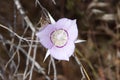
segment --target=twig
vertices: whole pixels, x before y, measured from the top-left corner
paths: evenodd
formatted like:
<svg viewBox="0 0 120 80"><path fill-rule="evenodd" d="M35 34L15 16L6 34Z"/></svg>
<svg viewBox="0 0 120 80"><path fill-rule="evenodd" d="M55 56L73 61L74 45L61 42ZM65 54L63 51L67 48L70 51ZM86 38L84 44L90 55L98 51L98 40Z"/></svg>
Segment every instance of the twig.
<svg viewBox="0 0 120 80"><path fill-rule="evenodd" d="M29 40L20 36L16 33L7 27L1 24L0 23L0 27L1 27L9 31L13 34L20 39L21 39L27 42L38 42L40 41L33 40Z"/></svg>
<svg viewBox="0 0 120 80"><path fill-rule="evenodd" d="M82 76L81 80L84 80L85 78L85 74L88 80L90 80L89 75L88 77L87 73L79 60L76 55L74 57L76 61L80 68L81 74L82 72Z"/></svg>
<svg viewBox="0 0 120 80"><path fill-rule="evenodd" d="M33 42L31 41L30 46L29 44L28 56L26 63L26 67L24 72L23 79L24 80L28 77L26 75L27 73L29 64L29 60L30 54L32 50L32 46ZM31 40L33 40L34 38L34 31L32 34Z"/></svg>
<svg viewBox="0 0 120 80"><path fill-rule="evenodd" d="M0 76L1 78L0 79L5 80L4 76L1 74L1 73L0 71Z"/></svg>
<svg viewBox="0 0 120 80"><path fill-rule="evenodd" d="M28 58L29 58L29 59L31 63L34 62L34 64L35 68L38 73L42 73L45 77L47 80L51 80L50 79L46 74L45 75L44 68L41 67L33 58L28 56L26 51L20 47L14 44L12 45L17 48L21 51L22 51L23 54ZM13 44L9 41L5 41L3 43L5 42L5 44L11 44L9 45Z"/></svg>
<svg viewBox="0 0 120 80"><path fill-rule="evenodd" d="M50 74L50 70L52 61L50 59L49 61L48 70L48 74Z"/></svg>
<svg viewBox="0 0 120 80"><path fill-rule="evenodd" d="M29 24L29 26L33 33L34 31L35 33L35 29L32 23L28 17L25 13L23 9L22 8L21 4L19 0L14 0L14 2L21 15L22 15L27 24L28 26Z"/></svg>
<svg viewBox="0 0 120 80"><path fill-rule="evenodd" d="M15 52L14 52L9 60L6 64L5 67L5 71L8 65L14 58L16 54ZM12 48L13 46L13 42L10 43L12 43L11 46ZM12 49L10 47L10 53Z"/></svg>
<svg viewBox="0 0 120 80"><path fill-rule="evenodd" d="M47 9L43 7L39 1L37 0L36 1L36 5L39 4L39 5L42 10L42 11L46 18L48 22L50 21L53 25L55 22L55 21L49 12L48 10L47 12Z"/></svg>
<svg viewBox="0 0 120 80"><path fill-rule="evenodd" d="M33 79L32 78L33 70L35 65L35 61L37 50L37 43L35 47L34 46L33 58L34 62L33 60L32 65L30 72L30 75L29 80Z"/></svg>
<svg viewBox="0 0 120 80"><path fill-rule="evenodd" d="M16 67L15 72L12 74L15 76L18 70L20 63L20 55L19 51L17 51L18 59L18 63Z"/></svg>
<svg viewBox="0 0 120 80"><path fill-rule="evenodd" d="M9 45L13 44L14 47L17 48L28 58L27 52L22 48L12 43L8 40L6 41L5 39L3 43L3 40L2 43L9 44ZM44 70L44 68L43 68L35 61L34 60L35 64L35 68L38 69L36 71L40 73L40 72L43 73L44 73L43 69ZM33 58L31 57L29 57L30 62L32 63L33 62ZM45 74L43 74L43 75L44 75Z"/></svg>
<svg viewBox="0 0 120 80"><path fill-rule="evenodd" d="M57 73L55 63L53 57L51 55L51 60L54 72L54 80L57 80Z"/></svg>
<svg viewBox="0 0 120 80"><path fill-rule="evenodd" d="M52 1L56 6L56 4L55 0L52 0Z"/></svg>
<svg viewBox="0 0 120 80"><path fill-rule="evenodd" d="M18 53L18 64L14 73L14 74L17 73L17 69L18 70L20 63L19 65L20 61L19 52L19 48L21 45L22 39L20 39L18 45L17 49L16 49L15 53ZM26 32L28 28L29 27L26 27L23 33L22 38Z"/></svg>

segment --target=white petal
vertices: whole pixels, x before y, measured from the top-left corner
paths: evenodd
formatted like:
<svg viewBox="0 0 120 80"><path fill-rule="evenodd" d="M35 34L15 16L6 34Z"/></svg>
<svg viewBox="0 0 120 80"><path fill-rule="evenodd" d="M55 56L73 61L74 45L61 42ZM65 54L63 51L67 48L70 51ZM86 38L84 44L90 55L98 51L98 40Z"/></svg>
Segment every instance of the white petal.
<svg viewBox="0 0 120 80"><path fill-rule="evenodd" d="M53 44L50 39L50 35L52 31L53 32L55 29L53 25L50 24L47 26L42 30L36 33L36 35L39 39L40 43L46 48L50 49L53 45Z"/></svg>
<svg viewBox="0 0 120 80"><path fill-rule="evenodd" d="M45 57L43 61L44 62L50 54L50 51L48 49Z"/></svg>
<svg viewBox="0 0 120 80"><path fill-rule="evenodd" d="M69 57L74 53L75 46L73 42L69 42L63 47L59 48L55 46L53 46L50 50L49 48L50 52L50 55L56 59L59 60L64 60L69 61Z"/></svg>
<svg viewBox="0 0 120 80"><path fill-rule="evenodd" d="M79 39L74 42L77 43L85 42L87 40L79 40Z"/></svg>
<svg viewBox="0 0 120 80"><path fill-rule="evenodd" d="M63 18L59 19L56 23L57 24L55 24L57 29L61 29L61 28L66 30L68 32L69 40L74 41L76 40L78 35L78 31L76 21L76 19L73 20L65 18Z"/></svg>

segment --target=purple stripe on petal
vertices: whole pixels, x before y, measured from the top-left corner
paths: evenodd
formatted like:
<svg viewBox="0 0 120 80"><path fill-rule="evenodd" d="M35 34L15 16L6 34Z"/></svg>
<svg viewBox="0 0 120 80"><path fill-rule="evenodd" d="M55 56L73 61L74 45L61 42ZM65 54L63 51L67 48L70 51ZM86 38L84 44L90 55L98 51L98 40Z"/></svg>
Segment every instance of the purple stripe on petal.
<svg viewBox="0 0 120 80"><path fill-rule="evenodd" d="M50 49L49 49L51 54L50 55L56 59L61 60L65 60L69 61L69 57L73 54L75 47L74 43L73 42L69 42L68 44L67 42L67 45L61 48L55 47L55 46Z"/></svg>

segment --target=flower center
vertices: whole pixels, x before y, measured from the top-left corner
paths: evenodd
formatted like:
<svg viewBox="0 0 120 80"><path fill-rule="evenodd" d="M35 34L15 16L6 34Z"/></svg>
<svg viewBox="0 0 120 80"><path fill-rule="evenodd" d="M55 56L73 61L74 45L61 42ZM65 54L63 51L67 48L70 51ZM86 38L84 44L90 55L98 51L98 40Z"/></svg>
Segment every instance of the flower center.
<svg viewBox="0 0 120 80"><path fill-rule="evenodd" d="M60 29L58 30L56 30L52 32L50 37L53 44L58 47L63 47L65 44L66 46L66 44L68 40L68 34L66 30Z"/></svg>

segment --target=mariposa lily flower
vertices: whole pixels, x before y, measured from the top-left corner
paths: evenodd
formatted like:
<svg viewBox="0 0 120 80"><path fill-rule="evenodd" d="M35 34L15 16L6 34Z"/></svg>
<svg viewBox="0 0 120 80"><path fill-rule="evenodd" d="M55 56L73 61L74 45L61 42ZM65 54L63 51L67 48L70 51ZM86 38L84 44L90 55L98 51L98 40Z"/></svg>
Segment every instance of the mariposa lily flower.
<svg viewBox="0 0 120 80"><path fill-rule="evenodd" d="M78 31L77 27L76 20L66 19L68 18L63 18L61 19L60 19L56 22L52 21L54 22L51 24L49 24L43 29L38 32L37 32L36 36L38 37L40 42L44 47L48 49L48 50L44 59L44 60L50 55L54 58L58 60L65 60L69 61L69 57L74 53L75 45L75 43L83 42L85 40L77 40L78 35Z"/></svg>

